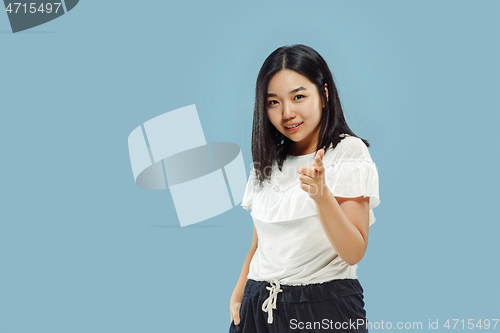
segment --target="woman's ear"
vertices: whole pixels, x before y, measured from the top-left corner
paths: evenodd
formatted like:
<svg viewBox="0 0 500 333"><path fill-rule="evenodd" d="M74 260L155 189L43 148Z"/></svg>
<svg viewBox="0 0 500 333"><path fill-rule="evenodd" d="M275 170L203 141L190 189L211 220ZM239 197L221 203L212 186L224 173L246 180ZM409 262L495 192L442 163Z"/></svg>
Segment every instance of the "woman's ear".
<svg viewBox="0 0 500 333"><path fill-rule="evenodd" d="M327 98L327 102L329 98L328 90L326 82L324 86L326 96ZM325 107L325 105L324 105L325 103L323 103L323 107Z"/></svg>

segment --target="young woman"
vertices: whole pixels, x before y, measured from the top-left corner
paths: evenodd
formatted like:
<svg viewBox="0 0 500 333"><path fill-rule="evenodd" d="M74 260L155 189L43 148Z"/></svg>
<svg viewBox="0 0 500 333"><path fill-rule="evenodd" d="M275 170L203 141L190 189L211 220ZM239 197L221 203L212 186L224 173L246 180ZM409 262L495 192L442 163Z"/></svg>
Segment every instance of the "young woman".
<svg viewBox="0 0 500 333"><path fill-rule="evenodd" d="M231 325L229 331L246 333L303 331L312 332L367 332L363 290L356 274L357 263L362 259L367 248L369 227L375 220L372 209L379 205L378 171L368 151L369 142L354 135L346 123L332 75L324 59L312 48L301 44L281 47L269 55L258 74L252 136L252 154L254 163L241 205L251 212L254 224L252 245L244 263L241 274L230 300Z"/></svg>

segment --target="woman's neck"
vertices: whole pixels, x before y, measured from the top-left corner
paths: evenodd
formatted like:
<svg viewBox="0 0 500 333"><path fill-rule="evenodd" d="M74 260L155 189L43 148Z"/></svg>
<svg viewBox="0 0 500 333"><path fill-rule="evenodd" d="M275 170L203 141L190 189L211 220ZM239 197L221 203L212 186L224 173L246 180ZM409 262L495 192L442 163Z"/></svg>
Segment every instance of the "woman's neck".
<svg viewBox="0 0 500 333"><path fill-rule="evenodd" d="M315 145L309 145L306 147L297 147L297 144L296 144L291 147L288 154L294 156L306 155L315 152L317 144Z"/></svg>

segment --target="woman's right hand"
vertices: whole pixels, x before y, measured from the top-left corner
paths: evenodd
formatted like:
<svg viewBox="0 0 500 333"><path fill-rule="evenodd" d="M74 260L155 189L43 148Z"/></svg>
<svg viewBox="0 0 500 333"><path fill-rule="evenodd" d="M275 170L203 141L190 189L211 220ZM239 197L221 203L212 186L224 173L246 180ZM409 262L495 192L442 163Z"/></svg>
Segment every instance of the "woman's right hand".
<svg viewBox="0 0 500 333"><path fill-rule="evenodd" d="M240 314L241 302L234 301L230 301L230 307L231 321L235 320L234 321L234 325L239 325L240 321Z"/></svg>

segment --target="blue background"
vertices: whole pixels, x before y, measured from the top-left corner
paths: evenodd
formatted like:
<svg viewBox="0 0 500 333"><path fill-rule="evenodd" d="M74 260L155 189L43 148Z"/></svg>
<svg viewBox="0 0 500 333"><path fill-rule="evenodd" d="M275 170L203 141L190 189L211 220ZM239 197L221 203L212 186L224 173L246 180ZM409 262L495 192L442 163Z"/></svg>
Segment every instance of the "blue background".
<svg viewBox="0 0 500 333"><path fill-rule="evenodd" d="M480 320L500 317L500 289L498 283L498 217L500 94L500 1L384 1L206 1L192 2L152 1L82 1L68 14L31 30L12 34L6 13L0 15L1 72L0 77L2 174L0 240L0 333L135 332L227 332L230 324L229 301L252 240L252 217L240 206L204 222L180 229L169 190L144 190L134 183L126 140L132 130L153 117L190 104L196 104L207 142L224 141L237 143L243 150L248 175L251 163L251 130L256 75L266 57L279 46L301 43L314 47L326 60L335 76L348 123L357 135L370 141L370 153L379 170L381 204L374 211L377 220L370 230L368 251L358 266L358 277L365 291L367 318L373 322L422 322L424 327L438 319L440 330L447 318Z"/></svg>

